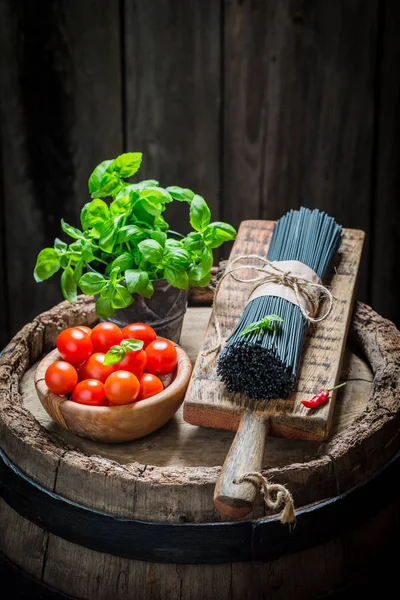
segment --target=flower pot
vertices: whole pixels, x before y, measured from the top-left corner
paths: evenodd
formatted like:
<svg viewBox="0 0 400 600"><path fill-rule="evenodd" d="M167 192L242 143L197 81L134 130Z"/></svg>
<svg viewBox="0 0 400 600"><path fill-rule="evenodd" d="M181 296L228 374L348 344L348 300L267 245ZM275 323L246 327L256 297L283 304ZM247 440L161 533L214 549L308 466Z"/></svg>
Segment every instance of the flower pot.
<svg viewBox="0 0 400 600"><path fill-rule="evenodd" d="M137 322L143 322L152 326L155 330L158 336L167 338L177 343L179 343L184 317L187 306L188 291L175 288L164 279L153 281L154 291L153 296L149 299L133 293L134 301L128 308L117 310L108 320L122 327L130 323Z"/></svg>

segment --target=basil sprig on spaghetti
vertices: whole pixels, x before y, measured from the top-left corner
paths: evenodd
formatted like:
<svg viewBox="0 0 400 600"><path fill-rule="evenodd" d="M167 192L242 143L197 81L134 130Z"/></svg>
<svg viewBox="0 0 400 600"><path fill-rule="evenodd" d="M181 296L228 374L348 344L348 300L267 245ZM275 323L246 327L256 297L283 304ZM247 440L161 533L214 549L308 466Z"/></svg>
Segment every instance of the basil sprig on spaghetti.
<svg viewBox="0 0 400 600"><path fill-rule="evenodd" d="M278 315L272 314L266 316L262 319L258 321L254 322L249 325L239 333L239 336L243 336L265 330L273 332L278 330L283 319Z"/></svg>

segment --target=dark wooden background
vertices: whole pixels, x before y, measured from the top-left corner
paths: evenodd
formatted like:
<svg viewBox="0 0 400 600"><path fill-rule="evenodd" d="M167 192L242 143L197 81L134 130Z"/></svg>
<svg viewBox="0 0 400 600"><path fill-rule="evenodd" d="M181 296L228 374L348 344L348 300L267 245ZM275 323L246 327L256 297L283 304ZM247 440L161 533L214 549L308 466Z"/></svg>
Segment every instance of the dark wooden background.
<svg viewBox="0 0 400 600"><path fill-rule="evenodd" d="M0 122L1 154L0 335L2 344L29 319L61 299L58 280L38 285L31 276L38 251L60 234L60 217L77 225L81 206L87 201L87 178L96 164L125 150L144 151L142 178L152 177L167 185L179 184L195 189L209 201L215 219L220 218L236 225L247 218L277 218L289 208L303 205L325 209L347 227L365 229L367 238L358 296L388 318L400 322L400 310L395 291L400 275L399 207L400 149L400 1L393 0L0 0ZM186 214L173 210L168 219L176 228L186 229Z"/></svg>

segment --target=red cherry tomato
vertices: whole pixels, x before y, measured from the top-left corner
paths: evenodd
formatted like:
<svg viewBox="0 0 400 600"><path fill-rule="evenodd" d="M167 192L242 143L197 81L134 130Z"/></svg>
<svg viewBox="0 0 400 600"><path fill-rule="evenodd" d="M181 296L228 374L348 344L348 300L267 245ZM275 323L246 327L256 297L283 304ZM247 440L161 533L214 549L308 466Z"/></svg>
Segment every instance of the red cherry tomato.
<svg viewBox="0 0 400 600"><path fill-rule="evenodd" d="M143 373L139 379L140 389L139 394L136 400L139 401L148 398L157 394L161 392L164 388L163 384L160 379L156 376L150 373Z"/></svg>
<svg viewBox="0 0 400 600"><path fill-rule="evenodd" d="M146 366L147 358L145 351L141 349L141 350L131 352L127 352L125 357L118 363L114 365L114 371L119 370L123 370L131 372L139 378L142 374Z"/></svg>
<svg viewBox="0 0 400 600"><path fill-rule="evenodd" d="M147 356L146 370L150 373L158 375L165 375L175 370L177 363L177 353L174 344L169 340L162 338L158 338L147 346L145 351Z"/></svg>
<svg viewBox="0 0 400 600"><path fill-rule="evenodd" d="M92 329L90 327L81 325L82 326L76 326L77 329L80 329L86 333L90 336L92 331Z"/></svg>
<svg viewBox="0 0 400 600"><path fill-rule="evenodd" d="M67 328L59 334L56 341L56 345L59 352L63 359L68 362L75 365L87 360L93 351L93 347L91 339L85 332L78 328Z"/></svg>
<svg viewBox="0 0 400 600"><path fill-rule="evenodd" d="M104 383L109 375L114 371L113 365L107 366L102 363L104 363L105 353L93 353L85 363L79 367L79 377L81 380L86 379L96 379Z"/></svg>
<svg viewBox="0 0 400 600"><path fill-rule="evenodd" d="M73 390L71 399L75 402L87 405L96 406L102 405L104 401L105 397L105 392L103 383L95 379L86 379L79 382Z"/></svg>
<svg viewBox="0 0 400 600"><path fill-rule="evenodd" d="M122 334L124 339L132 338L144 341L144 349L151 342L155 340L157 336L153 328L143 323L133 323L126 326L122 329Z"/></svg>
<svg viewBox="0 0 400 600"><path fill-rule="evenodd" d="M47 368L45 375L45 381L47 386L53 393L62 395L71 392L78 382L78 374L75 368L70 363L63 361L56 361Z"/></svg>
<svg viewBox="0 0 400 600"><path fill-rule="evenodd" d="M105 383L105 393L108 400L113 403L118 405L127 404L135 401L139 393L140 386L137 378L133 373L122 370L118 370L111 374L107 379Z"/></svg>
<svg viewBox="0 0 400 600"><path fill-rule="evenodd" d="M100 352L105 353L114 345L119 345L123 338L120 328L116 325L110 322L102 322L94 327L91 333L91 338L93 345L93 352Z"/></svg>

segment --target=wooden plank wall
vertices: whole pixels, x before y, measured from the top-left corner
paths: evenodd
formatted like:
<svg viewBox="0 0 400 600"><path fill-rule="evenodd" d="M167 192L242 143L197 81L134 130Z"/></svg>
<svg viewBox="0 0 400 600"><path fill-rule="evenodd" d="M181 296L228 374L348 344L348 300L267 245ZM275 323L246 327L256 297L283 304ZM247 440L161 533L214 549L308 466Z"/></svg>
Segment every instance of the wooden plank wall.
<svg viewBox="0 0 400 600"><path fill-rule="evenodd" d="M149 3L136 0L43 0L39 2L0 0L0 180L0 267L0 345L29 319L61 299L58 281L37 285L31 276L37 252L60 234L60 216L77 225L80 207L87 199L87 178L95 164L124 150L140 150L144 152L143 177L155 177L165 184L182 184L206 196L215 217L237 224L244 218L276 218L288 209L303 205L324 208L347 227L364 229L368 235L358 296L386 316L400 323L400 312L394 291L399 272L399 238L400 74L398 69L400 10L397 0L187 0L155 0ZM186 207L171 208L167 218L174 228L187 229Z"/></svg>

